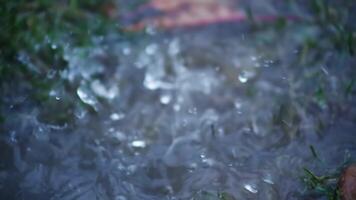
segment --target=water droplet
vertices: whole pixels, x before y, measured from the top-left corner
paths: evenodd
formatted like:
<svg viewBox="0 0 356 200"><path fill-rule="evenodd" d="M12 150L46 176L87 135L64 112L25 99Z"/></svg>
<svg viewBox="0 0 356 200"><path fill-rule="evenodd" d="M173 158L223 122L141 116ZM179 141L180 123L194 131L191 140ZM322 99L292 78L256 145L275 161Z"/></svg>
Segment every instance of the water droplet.
<svg viewBox="0 0 356 200"><path fill-rule="evenodd" d="M123 196L119 195L121 196L117 196L116 195L115 200L127 200L127 198Z"/></svg>
<svg viewBox="0 0 356 200"><path fill-rule="evenodd" d="M113 113L110 115L110 119L114 121L117 121L123 119L125 116L125 114L121 113Z"/></svg>
<svg viewBox="0 0 356 200"><path fill-rule="evenodd" d="M169 104L170 103L172 98L171 95L167 94L163 94L162 96L161 94L160 101L162 104Z"/></svg>
<svg viewBox="0 0 356 200"><path fill-rule="evenodd" d="M253 71L243 71L239 74L238 79L241 83L246 83L247 81L255 76L255 72Z"/></svg>
<svg viewBox="0 0 356 200"><path fill-rule="evenodd" d="M11 131L10 136L10 141L14 143L17 143L17 140L16 131Z"/></svg>
<svg viewBox="0 0 356 200"><path fill-rule="evenodd" d="M251 60L254 61L258 60L257 59L257 57L255 56L251 56Z"/></svg>
<svg viewBox="0 0 356 200"><path fill-rule="evenodd" d="M86 116L87 112L87 110L79 106L75 109L74 115L75 113L75 115L78 119L82 119Z"/></svg>
<svg viewBox="0 0 356 200"><path fill-rule="evenodd" d="M242 103L238 100L237 99L234 103L235 108L239 110L240 109L242 108Z"/></svg>
<svg viewBox="0 0 356 200"><path fill-rule="evenodd" d="M147 89L151 90L155 90L159 88L160 84L159 85L159 81L155 80L150 74L147 74L144 81L144 85Z"/></svg>
<svg viewBox="0 0 356 200"><path fill-rule="evenodd" d="M188 121L185 119L183 119L182 124L183 127L186 127L188 125Z"/></svg>
<svg viewBox="0 0 356 200"><path fill-rule="evenodd" d="M130 55L131 53L131 49L128 47L124 47L123 50L123 54L126 55Z"/></svg>
<svg viewBox="0 0 356 200"><path fill-rule="evenodd" d="M180 111L181 107L179 104L174 104L173 108L175 112L176 110L176 112Z"/></svg>
<svg viewBox="0 0 356 200"><path fill-rule="evenodd" d="M271 177L269 176L264 178L263 177L263 181L270 184L274 184L274 183Z"/></svg>
<svg viewBox="0 0 356 200"><path fill-rule="evenodd" d="M90 91L86 88L84 86L80 86L77 90L77 94L78 96L81 100L83 102L86 104L93 106L95 108L96 108L97 102L97 100L94 95L92 95Z"/></svg>
<svg viewBox="0 0 356 200"><path fill-rule="evenodd" d="M154 26L147 26L145 30L148 35L155 35L157 31L156 30Z"/></svg>
<svg viewBox="0 0 356 200"><path fill-rule="evenodd" d="M158 48L158 45L156 44L152 44L148 45L145 49L145 51L147 55L153 55L157 52Z"/></svg>
<svg viewBox="0 0 356 200"><path fill-rule="evenodd" d="M146 142L143 140L134 140L133 142L132 140L131 146L135 148L145 148L146 146Z"/></svg>
<svg viewBox="0 0 356 200"><path fill-rule="evenodd" d="M329 73L325 67L323 67L325 66L321 67L321 69L326 76L330 75L329 74Z"/></svg>
<svg viewBox="0 0 356 200"><path fill-rule="evenodd" d="M173 41L172 39L172 43L171 41L168 48L168 51L169 55L174 56L176 56L179 52L180 50L179 41L178 39L174 39Z"/></svg>
<svg viewBox="0 0 356 200"><path fill-rule="evenodd" d="M210 158L204 158L203 160L202 158L202 163L203 163L208 166L212 166L216 163L214 159Z"/></svg>
<svg viewBox="0 0 356 200"><path fill-rule="evenodd" d="M191 108L189 108L188 111L189 115L190 114L196 115L197 113L197 108L195 107Z"/></svg>
<svg viewBox="0 0 356 200"><path fill-rule="evenodd" d="M56 73L57 73L56 70L49 70L47 73L47 78L51 79L55 77Z"/></svg>
<svg viewBox="0 0 356 200"><path fill-rule="evenodd" d="M274 65L274 61L272 60L264 60L263 65L265 67L270 67L273 63Z"/></svg>
<svg viewBox="0 0 356 200"><path fill-rule="evenodd" d="M117 131L116 130L113 134L113 137L119 141L125 141L126 140L126 136L123 132Z"/></svg>
<svg viewBox="0 0 356 200"><path fill-rule="evenodd" d="M131 174L135 173L136 169L137 171L137 166L135 165L129 165L127 168L127 175L131 175Z"/></svg>
<svg viewBox="0 0 356 200"><path fill-rule="evenodd" d="M118 87L114 86L110 87L111 88L107 88L98 80L96 80L91 83L91 88L96 95L101 97L104 98L109 99L113 99L117 96L119 92Z"/></svg>
<svg viewBox="0 0 356 200"><path fill-rule="evenodd" d="M259 192L258 191L255 186L254 186L250 184L246 184L244 185L244 189L245 189L250 192L255 194Z"/></svg>
<svg viewBox="0 0 356 200"><path fill-rule="evenodd" d="M239 81L242 83L246 83L248 80L248 78L242 74L241 73L238 77Z"/></svg>
<svg viewBox="0 0 356 200"><path fill-rule="evenodd" d="M52 89L49 93L49 96L54 97L57 101L61 100L61 98L58 93L57 91L53 90Z"/></svg>
<svg viewBox="0 0 356 200"><path fill-rule="evenodd" d="M55 44L52 44L51 47L53 50L57 49L59 47Z"/></svg>

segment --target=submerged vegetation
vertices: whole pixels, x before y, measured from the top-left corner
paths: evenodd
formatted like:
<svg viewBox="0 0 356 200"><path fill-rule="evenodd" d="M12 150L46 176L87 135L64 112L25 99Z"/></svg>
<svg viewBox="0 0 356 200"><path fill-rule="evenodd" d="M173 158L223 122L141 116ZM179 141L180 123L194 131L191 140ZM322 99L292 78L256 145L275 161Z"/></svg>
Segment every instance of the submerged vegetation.
<svg viewBox="0 0 356 200"><path fill-rule="evenodd" d="M20 0L4 2L0 8L0 85L0 131L4 131L0 136L0 142L5 150L0 155L12 161L11 155L28 150L7 150L19 144L25 149L27 140L16 143L12 132L1 125L13 120L6 115L15 111L21 112L22 107L38 107L37 111L28 111L28 115L36 115L36 120L51 127L57 131L73 122L75 118L81 119L78 109L99 115L97 104L99 100L103 105L110 104L104 100L115 98L104 93L109 89L90 79L101 80L106 76L96 74L79 78L69 75L75 66L70 66L70 58L73 54L83 60L98 56L97 60L111 64L102 54L94 55L96 48L107 40L128 42L129 34L120 26L117 1L109 0ZM277 91L278 100L273 105L265 120L247 116L247 128L237 123L242 133L248 132L257 133L245 141L248 147L238 147L225 155L218 154L224 159L238 158L246 162L253 153L263 154L260 149L275 149L278 154L280 147L300 138L304 142L308 136L302 135L303 129L316 134L321 139L324 132L333 122L336 116L354 105L356 75L355 64L356 45L355 2L351 0L334 1L320 0L313 0L299 8L299 0L289 0L288 5L291 10L295 9L303 12L303 16L288 17L281 15L269 23L259 22L252 9L246 5L246 14L249 21L248 33L257 48L264 45L271 47L278 41L280 36L288 33L297 47L287 61L275 52L264 52L260 58L252 57L253 62L264 56L269 59L265 65L276 63L281 66L283 73L287 72L287 78L283 77L287 92L283 93ZM93 154L101 154L105 158L114 154L119 157L126 154L135 158L127 162L129 166L125 178L139 167L129 162L136 162L149 143L155 139L156 132L173 130L174 123L160 124L151 117L162 121L171 115L154 116L146 116L147 114L156 115L154 111L137 106L126 123L133 123L126 129L139 128L132 139L136 142L131 144L120 131L113 130L115 126L102 117L103 125L115 136L99 135L110 139L97 138L86 134L77 140L90 141L90 145L80 143L79 154L89 157ZM309 147L315 163L300 169L303 174L302 182L307 190L298 190L297 197L325 197L329 200L339 200L338 180L342 169L353 160L347 157L340 167L329 168L327 163L313 146ZM167 67L157 73L159 77L163 72L170 75L152 86L144 86L150 90L162 90L165 95L160 97L160 102L165 105L170 103L175 95L166 91L182 83L167 84L177 72ZM174 39L168 46L167 54L158 51L158 62L151 62L151 57L143 59L142 65L158 65L164 63L171 66L173 61L183 65ZM199 189L188 197L195 200L235 200L235 196L224 189L217 191ZM260 98L254 80L257 72L247 70L244 77L238 77L243 88L241 94L253 100ZM224 146L230 142L219 138L223 131L218 126L234 127L236 124L222 124L211 125L211 135L202 137L200 143L208 143L207 151L226 152L209 143L205 137L211 137ZM136 79L131 73L142 73L142 66L137 69L122 70L118 76L124 80L120 84L143 93L143 86L137 86ZM255 147L253 143L256 139L261 140L266 138L257 124L263 124L268 132L272 132L274 137L281 135L280 144L275 144ZM189 164L188 169L181 169L184 164L180 163L176 166L168 166L162 174L154 170L149 176L169 179L169 170L179 173L191 173L197 164ZM109 188L115 185L112 166L104 166L105 170L99 172L94 185L101 181L103 186ZM163 137L163 141L172 140L173 145L166 149L166 154L174 152L177 146L187 143L192 143L194 148L189 152L194 156L196 138L191 137L186 140L167 139ZM132 91L126 91L127 99L120 101L120 110L133 106ZM80 187L90 185L89 181L82 181L64 190L64 196ZM79 168L92 169L96 161L90 161L80 158ZM203 166L221 167L201 154ZM143 52L152 56L157 48L155 44L144 48ZM183 127L178 127L175 134L179 135L181 130L189 130L189 120L184 119ZM124 114L115 113L110 115L110 120L117 122L123 118ZM125 6L133 10L144 1L133 1ZM253 184L241 190L253 194L258 191ZM36 136L54 144L55 148L61 147L58 141L49 139L44 136ZM224 83L229 81L230 71L218 67L213 70L228 74ZM273 193L276 183L266 178L263 184L269 184ZM147 131L148 141L138 140L138 136ZM196 117L199 108L189 108L188 113ZM204 79L212 71L207 71L201 78L202 85L207 84ZM94 84L99 91L94 94L85 92L92 89ZM148 101L159 95L155 93L141 100ZM340 72L342 79L336 78L331 75L336 71ZM240 116L241 102L234 102ZM181 107L176 103L171 110L180 111ZM123 55L130 56L131 50L123 49ZM133 190L138 184L125 188L125 192ZM0 164L0 170L10 168L7 164ZM211 57L205 55L201 62L208 62ZM98 147L104 143L111 152ZM105 192L112 196L114 192L104 187ZM239 151L248 153L239 157L235 155ZM164 188L162 193L170 193L171 188ZM152 77L144 77L144 83L151 81ZM117 146L128 143L124 148L118 150ZM200 74L187 74L182 70L183 75L197 76ZM155 167L161 165L144 160ZM216 121L214 116L203 120ZM165 145L157 144L154 148L158 149ZM153 108L166 109L153 104ZM100 115L113 112L109 109ZM137 60L129 61L135 64L139 62L137 56ZM26 171L16 166L24 175ZM144 166L144 172L151 171ZM81 70L91 70L85 66ZM251 79L252 84L244 84ZM162 192L155 187L153 191ZM142 192L155 193L150 190ZM279 197L271 195L270 199ZM156 86L162 83L162 88ZM231 113L230 118L236 116ZM222 177L231 181L229 177ZM98 117L91 120L102 119ZM189 78L179 77L184 80ZM243 166L238 166L247 171Z"/></svg>

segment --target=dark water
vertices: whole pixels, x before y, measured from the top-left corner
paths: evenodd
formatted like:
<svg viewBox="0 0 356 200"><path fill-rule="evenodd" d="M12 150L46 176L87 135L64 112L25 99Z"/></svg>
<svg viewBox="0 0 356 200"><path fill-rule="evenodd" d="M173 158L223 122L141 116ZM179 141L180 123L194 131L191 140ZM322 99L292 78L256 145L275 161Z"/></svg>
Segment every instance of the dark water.
<svg viewBox="0 0 356 200"><path fill-rule="evenodd" d="M51 92L52 104L34 105L18 88L5 99L15 103L7 105L7 120L2 128L1 145L0 186L1 199L103 199L116 200L143 199L218 199L217 192L227 192L236 199L303 199L304 186L300 179L304 166L320 172L340 166L345 158L354 159L356 151L356 110L353 91L348 97L344 95L345 83L356 75L352 65L356 60L347 56L341 58L339 53L330 51L311 64L306 65L300 64L300 45L304 37L318 35L319 30L314 27L293 25L277 32L268 28L255 32L245 27L232 28L231 24L164 33L148 29L146 36L131 41L114 38L100 39L97 45L89 49L71 48L66 49L66 58L71 67L60 74L70 85L59 84ZM52 117L64 109L72 110L76 117L53 123ZM78 107L66 108L64 100L67 94L77 94ZM309 149L310 144L314 146L325 163L322 167L316 163ZM319 85L326 90L325 94L316 95Z"/></svg>

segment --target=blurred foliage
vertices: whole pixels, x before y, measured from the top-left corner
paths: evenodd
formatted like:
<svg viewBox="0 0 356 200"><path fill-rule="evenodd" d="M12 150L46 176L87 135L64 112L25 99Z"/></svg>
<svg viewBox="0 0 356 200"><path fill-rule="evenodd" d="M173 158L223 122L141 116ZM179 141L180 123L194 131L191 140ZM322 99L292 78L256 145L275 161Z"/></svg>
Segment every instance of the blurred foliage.
<svg viewBox="0 0 356 200"><path fill-rule="evenodd" d="M60 0L56 1L48 0L19 0L17 1L3 1L0 10L0 47L1 45L0 54L0 96L5 96L4 92L17 88L15 85L31 85L28 92L32 99L42 102L48 99L49 92L52 87L62 81L60 74L55 72L65 69L67 65L63 55L65 48L76 47L87 47L93 44L93 37L103 35L112 29L118 29L111 18L109 12L115 5L109 0Z"/></svg>
<svg viewBox="0 0 356 200"><path fill-rule="evenodd" d="M355 2L351 0L334 1L320 0L311 0L311 7L314 15L312 23L320 26L322 30L323 37L329 39L336 49L340 51L349 53L352 57L355 53L356 47L356 35L355 26L352 20L354 16ZM323 39L322 37L318 40Z"/></svg>

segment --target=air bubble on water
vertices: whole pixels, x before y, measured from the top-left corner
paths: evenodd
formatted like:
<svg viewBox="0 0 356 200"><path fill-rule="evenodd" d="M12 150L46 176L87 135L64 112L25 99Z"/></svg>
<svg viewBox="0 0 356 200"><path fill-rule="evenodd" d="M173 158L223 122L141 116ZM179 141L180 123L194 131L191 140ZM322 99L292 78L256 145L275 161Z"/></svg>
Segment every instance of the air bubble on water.
<svg viewBox="0 0 356 200"><path fill-rule="evenodd" d="M254 185L249 184L245 184L244 186L244 190L245 189L250 192L255 194L259 192L258 191Z"/></svg>
<svg viewBox="0 0 356 200"><path fill-rule="evenodd" d="M149 55L154 55L158 50L158 45L154 43L149 45L145 48L145 51L148 56Z"/></svg>
<svg viewBox="0 0 356 200"><path fill-rule="evenodd" d="M170 103L172 99L172 96L169 94L162 94L160 97L160 101L162 104L166 104L165 105Z"/></svg>
<svg viewBox="0 0 356 200"><path fill-rule="evenodd" d="M145 148L147 144L146 143L144 140L135 140L131 142L131 146L135 148Z"/></svg>
<svg viewBox="0 0 356 200"><path fill-rule="evenodd" d="M125 116L125 114L121 113L113 113L110 115L110 119L114 121L117 121L123 119Z"/></svg>

